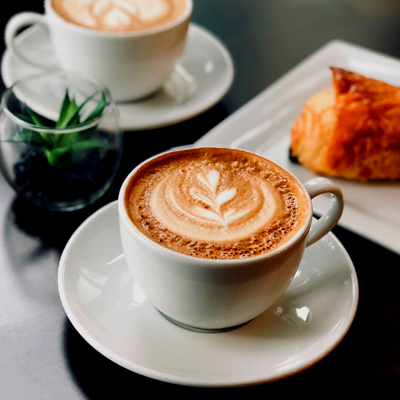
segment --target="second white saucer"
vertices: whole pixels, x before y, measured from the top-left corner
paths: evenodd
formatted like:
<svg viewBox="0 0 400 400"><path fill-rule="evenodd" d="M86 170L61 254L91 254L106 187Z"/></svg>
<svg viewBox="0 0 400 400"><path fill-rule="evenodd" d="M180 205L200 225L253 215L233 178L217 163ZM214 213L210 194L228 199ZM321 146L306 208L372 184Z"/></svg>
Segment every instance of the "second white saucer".
<svg viewBox="0 0 400 400"><path fill-rule="evenodd" d="M225 333L199 333L180 328L167 320L152 306L129 272L122 249L119 233L117 202L113 202L99 210L85 221L72 236L64 250L60 261L58 279L60 297L67 315L76 329L89 344L112 361L134 372L166 382L194 386L220 387L248 385L269 382L297 373L313 365L329 353L342 339L348 330L354 318L358 302L358 286L356 274L352 262L340 242L331 233L307 249L298 271L287 291L269 310L240 328Z"/></svg>
<svg viewBox="0 0 400 400"><path fill-rule="evenodd" d="M179 65L195 80L196 88L195 94L182 103L164 89L154 95L140 101L133 102L119 103L117 105L121 121L121 127L126 130L137 130L157 128L180 122L195 116L215 105L226 93L231 86L234 75L234 69L231 57L224 45L211 33L191 22L189 29L186 47ZM36 57L43 64L53 68L57 68L57 63L53 53L48 35L44 28L39 25L35 25L22 32L16 39L16 45L24 52L31 53L30 58ZM4 54L1 66L1 71L4 84L8 87L22 78L43 72L43 69L24 63L17 58L13 52L7 49Z"/></svg>

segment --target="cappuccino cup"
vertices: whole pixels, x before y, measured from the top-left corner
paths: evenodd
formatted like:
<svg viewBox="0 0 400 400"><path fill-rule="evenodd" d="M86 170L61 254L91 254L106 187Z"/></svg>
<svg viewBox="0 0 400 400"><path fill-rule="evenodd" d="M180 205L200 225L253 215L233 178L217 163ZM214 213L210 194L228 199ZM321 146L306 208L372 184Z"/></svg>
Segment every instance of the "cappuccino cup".
<svg viewBox="0 0 400 400"><path fill-rule="evenodd" d="M235 328L253 319L268 309L286 290L296 273L305 249L322 238L336 225L343 211L343 197L340 188L331 180L324 178L312 179L303 184L288 172L272 162L260 156L246 151L224 148L193 148L167 152L153 157L139 165L127 176L119 192L118 206L121 240L127 264L136 282L146 294L148 300L169 320L182 327L196 331L217 332ZM331 194L331 206L319 220L313 220L312 197L327 193Z"/></svg>
<svg viewBox="0 0 400 400"><path fill-rule="evenodd" d="M22 61L42 68L46 66L22 53L15 44L15 38L21 28L38 23L48 29L52 47L61 69L95 77L109 89L114 100L120 102L140 99L158 91L169 77L183 52L192 11L192 0L45 0L45 14L23 12L15 15L8 21L5 31L5 43Z"/></svg>

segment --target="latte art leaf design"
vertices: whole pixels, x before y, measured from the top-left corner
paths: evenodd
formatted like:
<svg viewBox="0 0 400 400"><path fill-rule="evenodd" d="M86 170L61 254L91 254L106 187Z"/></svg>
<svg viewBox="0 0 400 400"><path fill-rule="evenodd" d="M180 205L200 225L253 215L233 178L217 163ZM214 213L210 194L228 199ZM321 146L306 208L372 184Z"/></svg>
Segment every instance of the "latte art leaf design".
<svg viewBox="0 0 400 400"><path fill-rule="evenodd" d="M83 26L95 29L115 31L136 30L150 28L171 21L182 12L185 3L181 1L177 3L171 0L53 0L54 9L65 19Z"/></svg>
<svg viewBox="0 0 400 400"><path fill-rule="evenodd" d="M239 259L256 256L270 252L292 238L308 218L308 201L300 185L287 173L275 164L259 156L241 150L214 148L195 148L165 154L155 158L140 168L131 180L129 198L126 204L133 222L145 235L163 247L194 257L212 259Z"/></svg>
<svg viewBox="0 0 400 400"><path fill-rule="evenodd" d="M118 26L119 24L126 25L130 24L133 17L139 16L144 21L149 21L158 19L168 12L165 2L158 0L149 0L145 1L135 0L98 0L93 3L92 12L94 16L102 16L106 25L113 26Z"/></svg>
<svg viewBox="0 0 400 400"><path fill-rule="evenodd" d="M238 211L234 209L230 209L224 213L221 210L221 206L235 198L237 192L237 188L226 189L218 193L218 187L220 180L220 173L214 169L209 172L207 176L203 174L197 174L197 179L202 183L204 187L208 189L206 193L203 193L199 190L193 187L190 192L193 197L208 205L212 210L204 208L205 207L196 206L196 210L198 214L206 218L221 222L224 226L246 214L249 210Z"/></svg>

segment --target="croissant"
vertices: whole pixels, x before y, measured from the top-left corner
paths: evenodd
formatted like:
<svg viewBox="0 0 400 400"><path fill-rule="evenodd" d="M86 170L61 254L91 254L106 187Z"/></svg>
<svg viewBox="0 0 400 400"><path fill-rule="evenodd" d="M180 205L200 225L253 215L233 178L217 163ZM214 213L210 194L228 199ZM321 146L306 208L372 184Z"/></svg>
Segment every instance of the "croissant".
<svg viewBox="0 0 400 400"><path fill-rule="evenodd" d="M400 88L339 68L331 68L333 75L333 87L326 89L310 98L304 106L301 115L294 125L291 132L291 155L301 164L318 174L358 181L387 180L395 180L400 179Z"/></svg>

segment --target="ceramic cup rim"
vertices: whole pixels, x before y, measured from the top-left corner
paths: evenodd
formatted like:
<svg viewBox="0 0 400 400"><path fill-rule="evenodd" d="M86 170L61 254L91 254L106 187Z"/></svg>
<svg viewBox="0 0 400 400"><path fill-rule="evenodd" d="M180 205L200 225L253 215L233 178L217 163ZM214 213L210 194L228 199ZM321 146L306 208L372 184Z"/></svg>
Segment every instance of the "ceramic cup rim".
<svg viewBox="0 0 400 400"><path fill-rule="evenodd" d="M156 251L168 257L177 257L182 261L186 260L191 263L214 266L236 266L253 262L258 262L261 260L267 261L275 258L298 247L302 242L306 240L308 234L311 227L313 211L310 195L303 185L295 176L285 169L280 167L294 179L298 182L304 193L307 199L307 215L303 224L291 239L270 252L242 259L233 259L229 260L221 259L210 259L190 256L167 248L156 243L141 232L130 219L125 206L125 196L127 185L134 174L145 164L160 156L176 151L180 152L191 149L173 150L168 151L157 154L145 160L134 168L127 176L124 180L119 192L118 199L118 213L120 218L131 235L133 235ZM214 148L228 150L232 150L226 147L216 146L209 146L205 147L198 147L198 149ZM255 155L264 158L258 154L245 150L240 150ZM276 164L269 160L267 161Z"/></svg>
<svg viewBox="0 0 400 400"><path fill-rule="evenodd" d="M184 0L186 4L184 12L175 19L167 23L151 28L135 31L127 31L121 32L97 30L78 25L68 21L61 17L52 7L52 0L45 0L45 16L47 15L55 20L59 24L76 32L93 36L102 37L113 39L128 38L135 38L144 37L167 31L176 27L191 17L193 6L193 0Z"/></svg>

